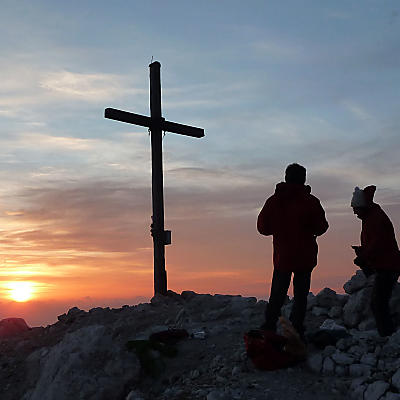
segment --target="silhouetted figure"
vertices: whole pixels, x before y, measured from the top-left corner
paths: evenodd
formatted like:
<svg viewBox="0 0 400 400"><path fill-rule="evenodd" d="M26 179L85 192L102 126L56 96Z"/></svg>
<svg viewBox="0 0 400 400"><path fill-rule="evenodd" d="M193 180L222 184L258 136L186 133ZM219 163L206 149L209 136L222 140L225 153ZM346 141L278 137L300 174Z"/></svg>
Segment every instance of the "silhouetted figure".
<svg viewBox="0 0 400 400"><path fill-rule="evenodd" d="M298 164L291 164L286 168L285 181L277 184L274 195L268 198L258 217L257 228L262 235L273 235L273 255L274 269L269 300L265 314L266 322L262 325L262 329L276 330L276 324L281 312L281 308L284 303L293 273L294 299L293 307L289 318L297 332L303 337L304 333L303 325L307 304L307 297L310 287L311 272L317 264L317 257L318 249L316 237L325 233L329 226L325 217L325 213L318 199L312 195L310 186L305 185L306 177L306 169Z"/></svg>
<svg viewBox="0 0 400 400"><path fill-rule="evenodd" d="M352 246L355 251L357 257L354 259L354 263L359 266L367 277L375 273L375 278L371 301L371 306L378 330L380 336L390 336L394 331L394 326L390 316L389 307L389 302L394 285L397 281L400 271L400 253L396 240L393 226L389 218L379 205L373 202L373 198L377 187L371 185L362 190L356 187L354 191L351 203L353 211L362 222L361 239L361 246Z"/></svg>

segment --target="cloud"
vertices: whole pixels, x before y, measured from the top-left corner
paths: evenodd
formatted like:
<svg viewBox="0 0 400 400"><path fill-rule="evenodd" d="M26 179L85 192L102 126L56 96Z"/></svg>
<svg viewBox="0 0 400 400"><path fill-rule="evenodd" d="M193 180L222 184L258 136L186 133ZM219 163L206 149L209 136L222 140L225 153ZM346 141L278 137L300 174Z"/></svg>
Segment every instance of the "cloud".
<svg viewBox="0 0 400 400"><path fill-rule="evenodd" d="M363 121L368 120L372 120L373 116L365 110L365 108L355 102L351 100L346 100L342 101L342 103L347 110L353 115L357 118Z"/></svg>
<svg viewBox="0 0 400 400"><path fill-rule="evenodd" d="M127 88L126 78L114 74L94 73L79 73L64 70L45 74L39 83L41 88L54 92L63 97L92 102L96 102L113 99L127 94L134 95L138 95L147 94L147 89L135 88Z"/></svg>

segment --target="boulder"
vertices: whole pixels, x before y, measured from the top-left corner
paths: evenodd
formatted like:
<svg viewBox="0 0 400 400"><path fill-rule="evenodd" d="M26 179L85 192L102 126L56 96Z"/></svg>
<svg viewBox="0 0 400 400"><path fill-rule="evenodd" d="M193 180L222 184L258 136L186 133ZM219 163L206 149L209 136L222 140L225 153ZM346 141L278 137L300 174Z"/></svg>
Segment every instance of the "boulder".
<svg viewBox="0 0 400 400"><path fill-rule="evenodd" d="M318 306L328 308L339 305L339 300L335 291L329 288L325 288L319 292L316 297L317 302Z"/></svg>
<svg viewBox="0 0 400 400"><path fill-rule="evenodd" d="M372 291L372 287L366 287L353 294L346 303L343 308L343 320L346 326L351 327L356 327L362 320L372 316L372 312L370 308L371 296Z"/></svg>
<svg viewBox="0 0 400 400"><path fill-rule="evenodd" d="M351 276L353 277L343 285L343 288L347 294L352 294L365 287L367 283L367 279L365 275L361 270L357 270L355 275Z"/></svg>
<svg viewBox="0 0 400 400"><path fill-rule="evenodd" d="M400 391L400 368L392 377L391 381L392 385L393 386L398 390Z"/></svg>
<svg viewBox="0 0 400 400"><path fill-rule="evenodd" d="M400 395L399 393L387 392L383 398L381 399L384 400L400 400Z"/></svg>
<svg viewBox="0 0 400 400"><path fill-rule="evenodd" d="M311 371L318 373L321 371L323 362L323 358L321 354L319 353L318 353L310 355L307 359L307 364Z"/></svg>
<svg viewBox="0 0 400 400"><path fill-rule="evenodd" d="M337 351L336 353L332 354L331 358L338 364L341 365L350 365L354 363L354 357L351 356L351 355Z"/></svg>
<svg viewBox="0 0 400 400"><path fill-rule="evenodd" d="M326 375L330 375L334 373L335 371L335 364L331 358L330 357L326 357L323 362L322 369L322 373Z"/></svg>
<svg viewBox="0 0 400 400"><path fill-rule="evenodd" d="M339 318L342 314L342 307L338 306L333 306L329 311L328 313L329 317L334 318Z"/></svg>
<svg viewBox="0 0 400 400"><path fill-rule="evenodd" d="M7 318L0 321L0 338L7 338L21 333L29 330L30 329L23 318Z"/></svg>
<svg viewBox="0 0 400 400"><path fill-rule="evenodd" d="M368 365L357 364L353 364L349 366L349 375L353 377L369 376L371 372L371 367L367 366Z"/></svg>
<svg viewBox="0 0 400 400"><path fill-rule="evenodd" d="M370 384L369 384L364 394L364 400L379 400L381 397L387 390L390 386L390 384L384 381L376 381Z"/></svg>
<svg viewBox="0 0 400 400"><path fill-rule="evenodd" d="M107 330L105 326L97 325L92 325L65 335L64 339L50 349L43 359L43 349L37 350L29 356L30 371L36 373L40 364L40 373L34 387L25 394L22 400L69 400L79 394L80 398L91 400L104 400L114 398L120 398L123 394L126 385L138 379L140 368L139 362L135 354L127 351L124 344L117 342Z"/></svg>

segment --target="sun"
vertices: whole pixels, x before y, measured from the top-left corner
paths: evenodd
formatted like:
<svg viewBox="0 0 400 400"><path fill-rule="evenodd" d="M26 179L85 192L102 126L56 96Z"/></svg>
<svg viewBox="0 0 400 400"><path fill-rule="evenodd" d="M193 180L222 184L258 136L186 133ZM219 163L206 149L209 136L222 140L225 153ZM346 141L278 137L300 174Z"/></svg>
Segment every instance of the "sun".
<svg viewBox="0 0 400 400"><path fill-rule="evenodd" d="M34 286L32 282L26 281L18 281L14 282L9 282L8 287L9 293L9 297L13 300L17 302L25 302L29 300L33 297L34 291Z"/></svg>

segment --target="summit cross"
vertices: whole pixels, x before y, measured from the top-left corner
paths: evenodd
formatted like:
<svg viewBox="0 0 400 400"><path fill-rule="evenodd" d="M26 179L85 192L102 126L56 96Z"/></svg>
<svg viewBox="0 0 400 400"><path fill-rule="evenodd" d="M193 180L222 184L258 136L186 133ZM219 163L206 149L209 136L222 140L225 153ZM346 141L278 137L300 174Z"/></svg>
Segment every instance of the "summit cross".
<svg viewBox="0 0 400 400"><path fill-rule="evenodd" d="M149 128L151 135L152 169L152 197L153 217L152 230L154 253L154 294L167 295L167 276L165 268L165 245L171 244L170 231L164 231L164 210L163 187L162 146L162 132L166 131L193 137L200 138L204 136L204 129L167 121L162 117L161 104L161 86L160 71L161 65L157 60L149 65L150 71L150 117L133 113L110 108L105 109L105 118L116 120L122 122L133 124Z"/></svg>

